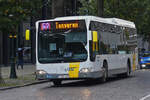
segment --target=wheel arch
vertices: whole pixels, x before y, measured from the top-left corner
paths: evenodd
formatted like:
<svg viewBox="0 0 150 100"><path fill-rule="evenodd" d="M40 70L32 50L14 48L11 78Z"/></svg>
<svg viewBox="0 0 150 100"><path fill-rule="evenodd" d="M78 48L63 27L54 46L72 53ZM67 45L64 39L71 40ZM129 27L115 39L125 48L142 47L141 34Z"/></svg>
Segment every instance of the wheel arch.
<svg viewBox="0 0 150 100"><path fill-rule="evenodd" d="M129 68L129 69L131 73L131 61L129 57L127 60L127 64Z"/></svg>
<svg viewBox="0 0 150 100"><path fill-rule="evenodd" d="M106 59L103 60L103 65L106 64L107 64L107 69L108 67L108 63Z"/></svg>

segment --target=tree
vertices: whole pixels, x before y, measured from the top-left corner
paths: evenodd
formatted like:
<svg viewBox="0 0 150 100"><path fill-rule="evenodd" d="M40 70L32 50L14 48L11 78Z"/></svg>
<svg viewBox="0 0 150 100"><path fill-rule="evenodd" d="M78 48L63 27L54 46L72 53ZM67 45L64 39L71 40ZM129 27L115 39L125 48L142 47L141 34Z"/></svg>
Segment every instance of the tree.
<svg viewBox="0 0 150 100"><path fill-rule="evenodd" d="M41 0L33 0L29 2L30 1L14 0L1 0L0 3L0 25L1 23L0 30L4 33L9 33L13 32L17 33L18 31L18 26L22 20L25 20L31 16L40 16L39 11L41 14L41 7L42 5Z"/></svg>
<svg viewBox="0 0 150 100"><path fill-rule="evenodd" d="M26 1L20 0L0 0L0 32L4 34L5 34L6 38L8 38L8 35L12 33L17 34L18 34L18 27L21 21L23 21L27 19L31 16L41 16L41 9L42 5L41 0L30 0L32 1L24 0ZM1 72L0 75L0 82L2 82Z"/></svg>
<svg viewBox="0 0 150 100"><path fill-rule="evenodd" d="M149 42L149 51L150 49L150 27L149 29L150 23L150 1L148 0L117 0L104 0L104 17L114 17L123 19L135 22L136 27L139 35L143 35L145 40ZM92 15L96 15L97 17L97 3L96 5L97 0L90 0L89 4L86 0L81 0L82 6L79 10L79 14L82 15L88 15L86 14Z"/></svg>
<svg viewBox="0 0 150 100"><path fill-rule="evenodd" d="M97 6L98 12L98 16L103 17L104 9L104 0L97 0Z"/></svg>
<svg viewBox="0 0 150 100"><path fill-rule="evenodd" d="M80 7L78 13L80 15L91 15L98 16L97 2L96 1L98 0L89 0L91 1L86 0L82 0L80 1L82 5L81 9Z"/></svg>
<svg viewBox="0 0 150 100"><path fill-rule="evenodd" d="M108 1L110 0L105 0L105 8L106 6L104 13L105 11L105 17L116 17L124 19L131 21L133 21L135 23L137 30L138 34L143 36L145 40L149 42L149 51L150 49L150 30L149 28L150 24L149 20L150 22L150 7L149 5L150 1L148 0L143 1L139 0L128 0L122 1L116 0L112 0L112 2Z"/></svg>
<svg viewBox="0 0 150 100"><path fill-rule="evenodd" d="M64 12L64 4L65 0L52 0L52 16L53 18L60 17L65 15Z"/></svg>

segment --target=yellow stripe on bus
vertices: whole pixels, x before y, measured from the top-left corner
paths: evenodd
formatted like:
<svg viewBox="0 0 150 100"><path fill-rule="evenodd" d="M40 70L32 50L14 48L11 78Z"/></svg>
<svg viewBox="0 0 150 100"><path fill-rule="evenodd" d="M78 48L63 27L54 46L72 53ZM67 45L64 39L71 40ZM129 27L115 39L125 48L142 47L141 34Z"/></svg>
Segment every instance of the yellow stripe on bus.
<svg viewBox="0 0 150 100"><path fill-rule="evenodd" d="M69 66L69 78L78 78L79 76L79 72L80 62L75 62L77 63L70 63Z"/></svg>
<svg viewBox="0 0 150 100"><path fill-rule="evenodd" d="M133 65L132 66L134 72L136 69L136 54L133 54Z"/></svg>
<svg viewBox="0 0 150 100"><path fill-rule="evenodd" d="M150 65L150 63L146 63L146 65Z"/></svg>

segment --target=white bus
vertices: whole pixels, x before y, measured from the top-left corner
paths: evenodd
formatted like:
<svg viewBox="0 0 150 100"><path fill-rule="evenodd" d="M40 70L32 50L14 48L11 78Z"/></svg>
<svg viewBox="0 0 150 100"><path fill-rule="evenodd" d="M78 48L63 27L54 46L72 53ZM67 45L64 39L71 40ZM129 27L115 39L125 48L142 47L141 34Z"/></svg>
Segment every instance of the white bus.
<svg viewBox="0 0 150 100"><path fill-rule="evenodd" d="M73 16L69 17L63 17L57 18L50 20L41 20L36 22L36 71L37 79L43 79L52 81L56 85L60 85L63 80L76 79L90 79L101 78L105 82L109 75L123 74L129 76L131 72L135 70L138 64L137 53L137 41L136 37L137 37L135 25L133 22L128 21L116 18L103 18L92 16Z"/></svg>

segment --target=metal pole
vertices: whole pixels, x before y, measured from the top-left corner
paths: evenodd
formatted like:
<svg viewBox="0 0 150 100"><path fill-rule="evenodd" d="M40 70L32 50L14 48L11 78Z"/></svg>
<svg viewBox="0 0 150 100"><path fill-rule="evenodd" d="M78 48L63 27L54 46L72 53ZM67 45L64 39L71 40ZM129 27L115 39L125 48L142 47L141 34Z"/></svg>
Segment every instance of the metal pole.
<svg viewBox="0 0 150 100"><path fill-rule="evenodd" d="M15 44L14 46L15 41L15 37L14 34L8 37L11 39L12 50L11 48L11 67L10 78L13 79L17 78L15 66L15 46L14 48Z"/></svg>

